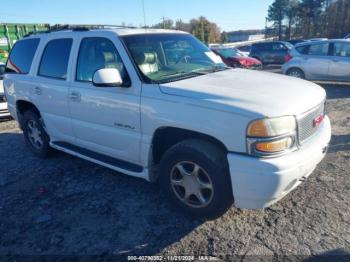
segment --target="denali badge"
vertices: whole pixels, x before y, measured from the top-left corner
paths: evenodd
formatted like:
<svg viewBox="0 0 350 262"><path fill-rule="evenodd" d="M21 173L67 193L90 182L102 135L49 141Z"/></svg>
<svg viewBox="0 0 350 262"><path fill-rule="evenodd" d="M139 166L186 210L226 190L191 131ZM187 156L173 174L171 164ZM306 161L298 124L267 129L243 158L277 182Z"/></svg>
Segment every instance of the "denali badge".
<svg viewBox="0 0 350 262"><path fill-rule="evenodd" d="M324 117L325 116L321 115L317 117L313 120L313 127L318 127L322 122L324 118Z"/></svg>

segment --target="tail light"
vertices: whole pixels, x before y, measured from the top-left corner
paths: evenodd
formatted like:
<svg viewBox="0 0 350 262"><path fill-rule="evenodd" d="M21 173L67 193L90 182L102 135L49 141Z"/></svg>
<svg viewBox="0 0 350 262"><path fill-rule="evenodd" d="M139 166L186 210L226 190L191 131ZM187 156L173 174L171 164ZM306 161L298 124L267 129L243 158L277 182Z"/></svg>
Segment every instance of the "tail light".
<svg viewBox="0 0 350 262"><path fill-rule="evenodd" d="M285 57L285 62L286 62L290 61L293 57L291 54L287 54Z"/></svg>

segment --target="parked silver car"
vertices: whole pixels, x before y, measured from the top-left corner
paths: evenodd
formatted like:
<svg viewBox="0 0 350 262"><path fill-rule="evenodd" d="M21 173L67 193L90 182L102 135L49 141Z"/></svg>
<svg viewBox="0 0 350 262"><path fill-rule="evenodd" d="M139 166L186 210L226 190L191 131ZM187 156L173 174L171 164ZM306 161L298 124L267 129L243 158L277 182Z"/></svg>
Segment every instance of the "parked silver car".
<svg viewBox="0 0 350 262"><path fill-rule="evenodd" d="M350 82L350 39L340 39L338 40L328 40L298 44L295 48L293 48L290 54L292 57L282 68L284 74L300 78L317 81L333 81Z"/></svg>

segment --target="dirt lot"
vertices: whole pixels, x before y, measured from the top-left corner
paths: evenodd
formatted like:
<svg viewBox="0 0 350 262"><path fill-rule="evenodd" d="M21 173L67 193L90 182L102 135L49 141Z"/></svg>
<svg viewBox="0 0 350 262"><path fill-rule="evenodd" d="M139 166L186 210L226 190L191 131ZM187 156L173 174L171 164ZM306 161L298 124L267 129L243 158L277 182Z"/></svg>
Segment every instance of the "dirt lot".
<svg viewBox="0 0 350 262"><path fill-rule="evenodd" d="M333 126L333 135L332 144L326 158L317 169L310 179L277 204L263 211L243 211L232 208L222 217L214 221L204 221L194 220L183 215L172 207L159 191L156 186L141 180L125 176L99 166L63 153L57 153L48 160L37 159L26 149L21 133L14 121L0 122L0 254L25 254L102 255L138 255L142 254L183 255L212 255L223 259L235 255L242 255L242 258L253 258L249 255L301 255L342 254L350 254L350 87L334 86L325 86L329 97L327 107Z"/></svg>

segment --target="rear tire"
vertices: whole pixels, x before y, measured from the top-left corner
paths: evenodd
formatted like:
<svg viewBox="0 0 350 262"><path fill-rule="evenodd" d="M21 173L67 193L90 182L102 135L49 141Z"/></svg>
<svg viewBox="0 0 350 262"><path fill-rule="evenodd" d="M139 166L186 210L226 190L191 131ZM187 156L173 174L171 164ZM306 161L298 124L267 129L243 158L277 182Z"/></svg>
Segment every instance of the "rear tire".
<svg viewBox="0 0 350 262"><path fill-rule="evenodd" d="M214 219L225 213L231 206L233 202L233 197L230 177L226 153L214 144L206 141L191 139L180 142L169 149L164 155L161 161L160 168L160 185L165 191L169 198L175 205L191 215L200 218Z"/></svg>
<svg viewBox="0 0 350 262"><path fill-rule="evenodd" d="M29 110L24 112L22 120L22 124L25 141L30 150L38 157L45 158L49 156L52 150L50 147L50 139L43 126L42 120L38 114L31 110Z"/></svg>
<svg viewBox="0 0 350 262"><path fill-rule="evenodd" d="M294 77L302 79L305 79L305 75L303 71L297 68L292 68L288 70L287 73L288 76Z"/></svg>

